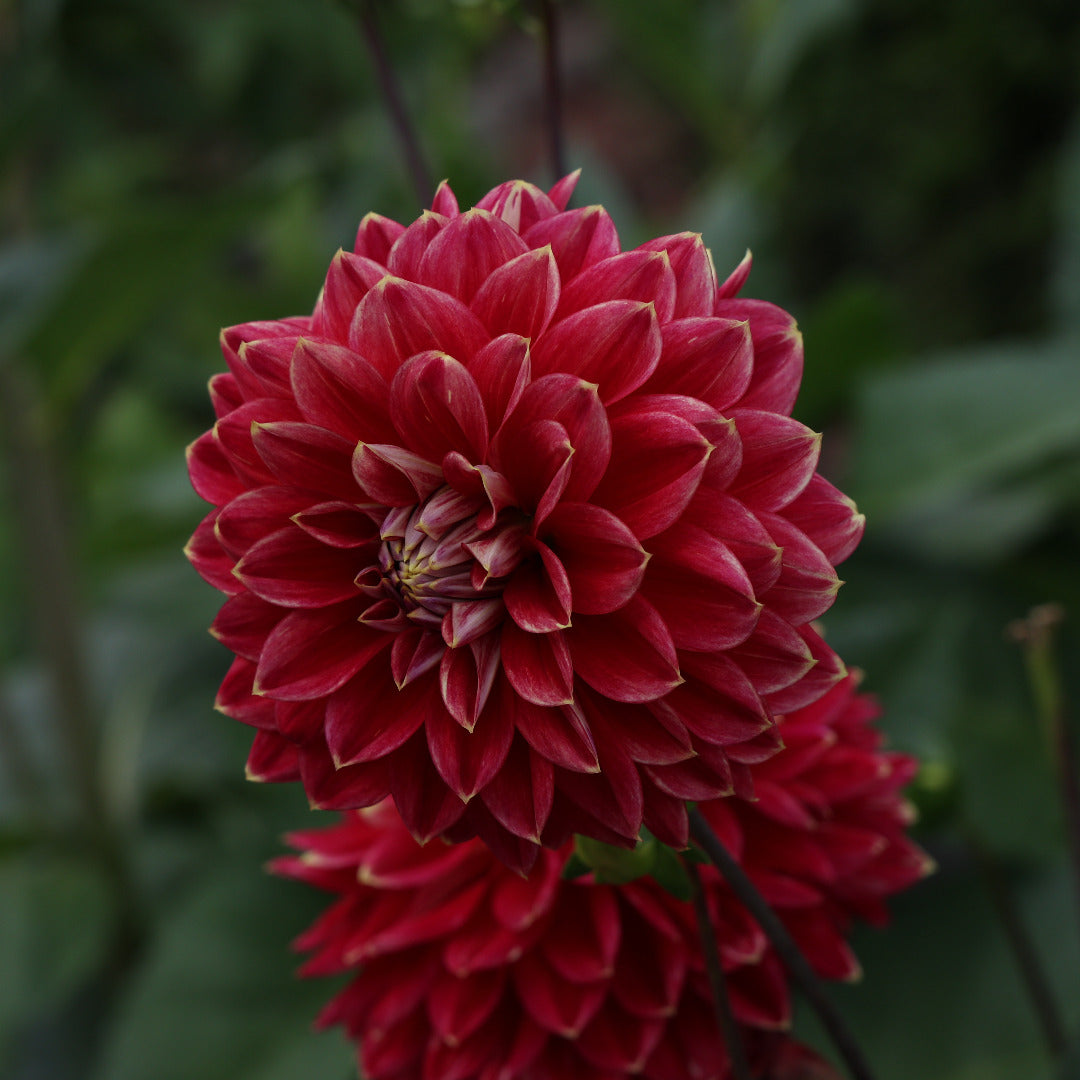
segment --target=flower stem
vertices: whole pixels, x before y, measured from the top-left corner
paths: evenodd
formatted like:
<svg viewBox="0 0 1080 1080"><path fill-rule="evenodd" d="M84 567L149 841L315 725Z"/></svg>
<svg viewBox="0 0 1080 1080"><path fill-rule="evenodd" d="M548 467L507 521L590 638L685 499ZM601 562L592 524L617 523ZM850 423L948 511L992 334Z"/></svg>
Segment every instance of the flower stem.
<svg viewBox="0 0 1080 1080"><path fill-rule="evenodd" d="M122 969L139 948L142 925L137 893L122 840L114 824L102 779L95 709L79 612L77 575L58 469L46 437L36 419L42 414L31 385L12 359L0 357L0 428L9 457L14 512L11 517L21 540L38 648L52 686L57 727L56 737L67 757L69 779L78 800L80 826L114 892L118 912L114 962Z"/></svg>
<svg viewBox="0 0 1080 1080"><path fill-rule="evenodd" d="M539 0L541 23L541 45L543 56L546 113L549 137L549 152L555 180L561 179L567 172L563 128L561 76L559 62L559 28L554 0Z"/></svg>
<svg viewBox="0 0 1080 1080"><path fill-rule="evenodd" d="M421 207L427 206L433 194L433 186L424 159L416 132L405 107L404 100L395 72L389 60L375 10L375 0L345 0L356 14L365 43L375 70L376 77L400 145L417 199Z"/></svg>
<svg viewBox="0 0 1080 1080"><path fill-rule="evenodd" d="M1001 924L1034 1010L1050 1055L1055 1060L1060 1060L1067 1049L1065 1028L1044 969L1016 904L1015 899L996 861L972 827L966 829L966 839Z"/></svg>
<svg viewBox="0 0 1080 1080"><path fill-rule="evenodd" d="M1055 631L1064 619L1064 611L1058 604L1044 604L1032 609L1027 618L1011 623L1008 629L1010 636L1022 646L1029 679L1041 723L1046 733L1063 807L1065 827L1078 909L1080 915L1080 789L1077 778L1077 762L1074 740L1066 712L1065 699L1054 645Z"/></svg>
<svg viewBox="0 0 1080 1080"><path fill-rule="evenodd" d="M731 1066L732 1080L752 1080L742 1040L737 1027L727 991L726 981L715 936L697 866L691 859L685 859L684 865L690 880L693 904L703 951L703 957L711 988L717 1024L723 1038Z"/></svg>
<svg viewBox="0 0 1080 1080"><path fill-rule="evenodd" d="M695 808L689 811L691 837L700 845L736 895L763 929L788 972L820 1019L854 1080L873 1080L873 1074L853 1035L826 994L820 981L781 921L709 825L699 810Z"/></svg>

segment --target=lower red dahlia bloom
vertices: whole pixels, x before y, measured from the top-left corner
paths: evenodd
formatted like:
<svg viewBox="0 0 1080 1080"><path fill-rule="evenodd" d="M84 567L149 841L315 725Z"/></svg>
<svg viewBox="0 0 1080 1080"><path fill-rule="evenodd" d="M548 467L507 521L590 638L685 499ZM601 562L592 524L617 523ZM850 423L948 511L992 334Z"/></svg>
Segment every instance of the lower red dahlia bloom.
<svg viewBox="0 0 1080 1080"><path fill-rule="evenodd" d="M374 214L363 219L354 251L335 257L312 316L234 326L221 336L229 371L210 381L218 422L189 449L192 484L213 506L187 551L202 576L229 595L212 632L237 655L216 702L223 712L258 728L248 770L258 780L301 780L314 806L341 809L371 805L390 795L416 838L482 836L507 862L527 867L541 844L558 847L574 832L631 844L643 825L674 845L688 838L684 801L724 796L745 786L746 767L778 749L772 715L813 701L841 676L842 665L809 626L831 604L839 583L833 567L856 546L863 523L850 501L815 473L819 438L789 416L801 378L802 345L792 317L769 303L735 298L749 271L748 258L720 285L699 235L674 234L622 253L612 221L599 206L565 211L573 177L545 193L522 181L502 184L464 214L444 184L430 210L407 228Z"/></svg>
<svg viewBox="0 0 1080 1080"><path fill-rule="evenodd" d="M340 824L291 837L304 854L276 860L275 870L338 894L335 902L296 944L313 954L302 970L309 975L354 971L356 977L323 1013L320 1024L342 1023L358 1045L363 1074L371 1080L614 1080L634 1074L653 1080L724 1080L730 1073L715 1023L693 910L646 877L618 887L560 877L571 851L544 851L526 880L503 865L480 842L417 845L389 803L344 817ZM852 915L880 919L883 898L921 877L927 860L903 835L910 811L898 792L915 767L910 758L881 752L869 721L876 711L848 679L815 705L780 721L788 748L753 770L759 800L723 799L702 806L822 977L843 978L857 970L844 938ZM786 977L764 934L711 867L700 869L735 1012L758 1075L777 1080L829 1075L824 1066L783 1033L790 1015Z"/></svg>

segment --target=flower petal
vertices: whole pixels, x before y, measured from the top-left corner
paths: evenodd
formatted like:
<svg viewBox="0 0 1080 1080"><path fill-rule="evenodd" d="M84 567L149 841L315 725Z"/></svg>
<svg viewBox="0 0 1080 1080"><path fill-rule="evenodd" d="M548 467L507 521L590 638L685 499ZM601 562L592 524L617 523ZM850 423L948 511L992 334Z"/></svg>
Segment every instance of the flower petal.
<svg viewBox="0 0 1080 1080"><path fill-rule="evenodd" d="M654 239L642 244L639 250L667 252L677 288L674 318L712 315L717 287L717 281L711 255L699 233L685 232Z"/></svg>
<svg viewBox="0 0 1080 1080"><path fill-rule="evenodd" d="M793 419L770 412L740 409L730 415L737 425L743 448L742 468L730 491L754 509L776 511L790 503L805 489L814 473L819 456L821 436Z"/></svg>
<svg viewBox="0 0 1080 1080"><path fill-rule="evenodd" d="M601 616L581 616L567 633L576 673L598 692L616 701L639 702L654 700L669 692L681 682L674 644L664 620L655 608L639 594L617 611Z"/></svg>
<svg viewBox="0 0 1080 1080"><path fill-rule="evenodd" d="M352 474L361 491L369 498L387 507L404 507L413 505L430 495L442 485L444 475L438 465L394 444L367 444L360 442L352 455Z"/></svg>
<svg viewBox="0 0 1080 1080"><path fill-rule="evenodd" d="M311 332L315 335L337 341L345 341L358 304L365 294L386 275L386 267L381 263L359 255L339 250L332 262L312 316Z"/></svg>
<svg viewBox="0 0 1080 1080"><path fill-rule="evenodd" d="M514 570L505 587L503 598L507 611L518 626L531 633L545 633L563 629L571 624L572 597L569 580L561 561L547 545L533 541L538 557L527 560Z"/></svg>
<svg viewBox="0 0 1080 1080"><path fill-rule="evenodd" d="M642 248L614 255L585 269L563 288L555 316L557 321L602 301L630 300L653 304L659 323L666 323L672 318L675 307L676 282L669 259L665 252Z"/></svg>
<svg viewBox="0 0 1080 1080"><path fill-rule="evenodd" d="M292 357L291 382L296 401L305 419L352 441L386 442L395 440L395 432L388 413L389 388L385 379L368 361L350 349L338 345L301 338Z"/></svg>
<svg viewBox="0 0 1080 1080"><path fill-rule="evenodd" d="M491 337L477 317L460 301L438 290L388 275L367 293L358 307L349 332L348 346L367 358L384 377L391 378L406 358L432 348L443 351L466 363Z"/></svg>
<svg viewBox="0 0 1080 1080"><path fill-rule="evenodd" d="M561 291L559 271L549 244L516 257L493 271L478 289L469 306L492 334L514 333L535 340L545 330L555 314Z"/></svg>
<svg viewBox="0 0 1080 1080"><path fill-rule="evenodd" d="M697 527L681 525L649 541L652 559L641 591L656 607L678 648L710 651L731 648L746 640L755 627L761 608L744 569L730 549L720 540Z"/></svg>
<svg viewBox="0 0 1080 1080"><path fill-rule="evenodd" d="M454 217L429 243L417 267L416 278L421 283L452 295L467 305L471 302L481 284L499 267L529 250L516 231L498 217L481 208L476 207Z"/></svg>
<svg viewBox="0 0 1080 1080"><path fill-rule="evenodd" d="M754 349L754 369L750 386L739 407L766 410L787 415L791 412L798 393L803 371L803 341L794 318L780 307L764 301L744 299L722 299L717 302L715 314L723 318L749 320Z"/></svg>
<svg viewBox="0 0 1080 1080"><path fill-rule="evenodd" d="M478 351L468 365L468 370L476 382L484 402L490 431L496 431L509 411L515 407L531 378L531 364L528 339L510 333L500 335Z"/></svg>
<svg viewBox="0 0 1080 1080"><path fill-rule="evenodd" d="M570 315L550 328L532 347L533 370L539 375L567 372L597 384L600 398L606 405L617 401L645 383L657 365L661 349L661 335L655 307L651 304L628 300L616 300L597 304Z"/></svg>
<svg viewBox="0 0 1080 1080"><path fill-rule="evenodd" d="M617 517L600 507L585 503L562 502L544 522L541 532L544 541L556 552L566 571L571 591L573 612L589 615L598 615L613 611L624 605L637 591L644 577L648 555L629 528Z"/></svg>
<svg viewBox="0 0 1080 1080"><path fill-rule="evenodd" d="M601 260L618 253L620 249L618 236L612 219L601 206L594 205L565 212L538 222L522 234L529 248L540 248L550 244L563 282L568 282L582 270Z"/></svg>
<svg viewBox="0 0 1080 1080"><path fill-rule="evenodd" d="M361 567L356 553L349 549L328 547L292 524L270 534L251 547L236 566L234 573L249 590L269 602L292 608L316 608L346 600L358 594L353 581Z"/></svg>
<svg viewBox="0 0 1080 1080"><path fill-rule="evenodd" d="M662 347L660 359L646 386L648 392L690 395L724 412L741 399L752 379L754 356L749 322L719 318L691 317L673 320L662 327Z"/></svg>
<svg viewBox="0 0 1080 1080"><path fill-rule="evenodd" d="M392 642L389 635L369 628L358 621L359 608L355 602L347 602L316 610L296 610L284 616L267 638L260 655L255 692L284 700L304 700L327 695L342 686L368 662Z"/></svg>
<svg viewBox="0 0 1080 1080"><path fill-rule="evenodd" d="M487 419L480 391L471 374L460 362L443 352L427 351L412 357L399 368L390 387L390 414L404 445L430 461L441 461L444 455L452 451L460 452L470 461L482 461L486 456L488 437Z"/></svg>
<svg viewBox="0 0 1080 1080"><path fill-rule="evenodd" d="M854 502L816 472L802 493L784 508L784 517L805 533L834 566L845 560L858 544L864 531L865 516L858 512Z"/></svg>
<svg viewBox="0 0 1080 1080"><path fill-rule="evenodd" d="M518 233L524 233L537 222L555 216L558 208L551 198L534 185L523 180L512 180L499 185L490 191L477 202L477 207L489 210Z"/></svg>
<svg viewBox="0 0 1080 1080"><path fill-rule="evenodd" d="M503 626L501 641L501 660L507 678L517 693L527 701L543 706L557 706L573 704L573 670L569 650L561 632L531 633L521 629L511 620Z"/></svg>
<svg viewBox="0 0 1080 1080"><path fill-rule="evenodd" d="M362 219L359 225L354 245L354 251L357 255L368 258L385 265L391 249L398 237L405 231L405 227L399 223L374 212L369 212Z"/></svg>
<svg viewBox="0 0 1080 1080"><path fill-rule="evenodd" d="M289 422L257 423L252 426L252 439L259 456L274 477L284 484L304 488L355 503L358 492L350 468L353 446L349 441L325 429L308 424Z"/></svg>
<svg viewBox="0 0 1080 1080"><path fill-rule="evenodd" d="M694 425L670 412L632 412L611 421L612 455L608 470L593 496L595 501L608 508L640 539L647 539L663 531L680 518L696 491L712 449L711 445Z"/></svg>

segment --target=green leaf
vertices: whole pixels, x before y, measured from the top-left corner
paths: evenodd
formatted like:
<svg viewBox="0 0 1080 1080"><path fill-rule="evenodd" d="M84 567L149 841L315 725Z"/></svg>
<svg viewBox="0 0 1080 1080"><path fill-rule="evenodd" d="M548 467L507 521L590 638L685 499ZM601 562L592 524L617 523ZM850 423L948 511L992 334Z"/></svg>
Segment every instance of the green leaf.
<svg viewBox="0 0 1080 1080"><path fill-rule="evenodd" d="M335 991L329 980L300 981L294 974L295 959L285 947L325 901L321 896L301 895L287 883L266 877L246 861L242 866L210 866L205 880L166 921L141 970L135 976L97 1073L97 1080L259 1080L300 1080L313 1075L346 1075L349 1066L339 1044L340 1068L312 1064L326 1055L338 1056L319 1046L310 1062L300 1041L321 1006ZM282 1056L297 1062L295 1071L283 1071Z"/></svg>
<svg viewBox="0 0 1080 1080"><path fill-rule="evenodd" d="M1063 339L1040 345L989 347L943 358L918 368L879 374L868 381L858 403L852 491L874 528L887 533L894 541L936 557L989 559L1005 554L1036 533L1059 506L1077 501L1077 487L1057 478L1063 468L1072 477L1080 441L1080 340Z"/></svg>
<svg viewBox="0 0 1080 1080"><path fill-rule="evenodd" d="M55 237L30 240L0 247L0 360L5 360L21 349L25 340L34 333L58 291L62 288L83 252L83 245L68 237Z"/></svg>
<svg viewBox="0 0 1080 1080"><path fill-rule="evenodd" d="M653 878L667 891L682 901L690 902L692 894L690 878L683 861L679 854L666 845L657 842L655 861L652 871Z"/></svg>
<svg viewBox="0 0 1080 1080"><path fill-rule="evenodd" d="M632 849L619 848L585 836L576 836L575 841L575 855L595 873L597 881L609 884L623 884L652 873L657 854L658 842L651 837L641 841Z"/></svg>
<svg viewBox="0 0 1080 1080"><path fill-rule="evenodd" d="M108 887L96 869L83 860L23 850L0 861L0 1011L0 1061L6 1044L15 1031L59 1005L99 967L104 957L113 921L113 910Z"/></svg>

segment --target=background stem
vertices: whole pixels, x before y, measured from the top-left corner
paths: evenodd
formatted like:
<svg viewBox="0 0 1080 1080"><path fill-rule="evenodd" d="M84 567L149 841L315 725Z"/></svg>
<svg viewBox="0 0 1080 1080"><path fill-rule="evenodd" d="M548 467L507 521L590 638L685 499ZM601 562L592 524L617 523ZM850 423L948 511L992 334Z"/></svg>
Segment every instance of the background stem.
<svg viewBox="0 0 1080 1080"><path fill-rule="evenodd" d="M730 1062L733 1080L752 1080L741 1036L737 1027L727 991L725 976L697 865L691 859L685 859L684 864L690 880L693 904L701 941L703 957L710 983L717 1024L723 1038Z"/></svg>
<svg viewBox="0 0 1080 1080"><path fill-rule="evenodd" d="M820 981L779 918L765 900L741 867L723 845L699 810L695 808L689 811L691 836L703 849L740 900L763 929L790 975L822 1022L854 1080L873 1080L873 1074L858 1044L837 1010L825 993Z"/></svg>
<svg viewBox="0 0 1080 1080"><path fill-rule="evenodd" d="M540 0L541 32L541 45L543 56L545 107L548 130L550 160L556 181L567 174L563 120L561 76L559 62L559 24L554 0Z"/></svg>
<svg viewBox="0 0 1080 1080"><path fill-rule="evenodd" d="M374 0L356 0L351 6L355 12L372 62L383 99L391 118L419 205L424 208L430 203L433 193L433 185L421 151L418 136L405 107L403 94L387 53L376 14Z"/></svg>

